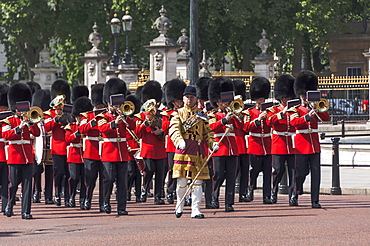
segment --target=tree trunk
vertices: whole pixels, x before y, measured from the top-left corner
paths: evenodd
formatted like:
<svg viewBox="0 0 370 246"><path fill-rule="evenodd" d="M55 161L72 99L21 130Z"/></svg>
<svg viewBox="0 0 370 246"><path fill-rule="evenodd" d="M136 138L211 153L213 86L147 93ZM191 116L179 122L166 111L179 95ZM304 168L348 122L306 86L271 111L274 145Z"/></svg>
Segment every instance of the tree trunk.
<svg viewBox="0 0 370 246"><path fill-rule="evenodd" d="M302 64L302 42L303 38L301 34L297 34L295 37L294 42L294 50L293 61L292 72L293 76L294 76L298 75L301 70Z"/></svg>
<svg viewBox="0 0 370 246"><path fill-rule="evenodd" d="M239 62L239 60L235 46L232 46L231 50L233 57L233 61L236 72L237 71L241 69L241 62Z"/></svg>
<svg viewBox="0 0 370 246"><path fill-rule="evenodd" d="M249 41L245 44L244 48L243 53L242 70L245 71L251 71L250 61L251 47L251 43Z"/></svg>

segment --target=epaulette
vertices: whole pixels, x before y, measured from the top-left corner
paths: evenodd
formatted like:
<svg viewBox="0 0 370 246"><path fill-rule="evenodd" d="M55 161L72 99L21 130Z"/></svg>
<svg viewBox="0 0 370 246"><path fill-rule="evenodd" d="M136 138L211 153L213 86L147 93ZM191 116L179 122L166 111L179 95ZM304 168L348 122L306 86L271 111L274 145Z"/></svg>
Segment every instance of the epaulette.
<svg viewBox="0 0 370 246"><path fill-rule="evenodd" d="M143 120L141 113L138 113L134 115L135 117L141 120Z"/></svg>
<svg viewBox="0 0 370 246"><path fill-rule="evenodd" d="M271 112L275 114L275 110L274 106L267 108L266 110Z"/></svg>
<svg viewBox="0 0 370 246"><path fill-rule="evenodd" d="M162 111L161 110L160 115L165 116L167 116L168 118L169 115L167 111Z"/></svg>
<svg viewBox="0 0 370 246"><path fill-rule="evenodd" d="M93 112L91 111L89 112L85 112L80 114L84 117L87 118L88 118L88 113Z"/></svg>
<svg viewBox="0 0 370 246"><path fill-rule="evenodd" d="M297 108L301 105L297 105L292 107L291 107L286 111L291 112L297 113L298 112Z"/></svg>
<svg viewBox="0 0 370 246"><path fill-rule="evenodd" d="M72 129L70 125L70 124L66 125L64 128L65 130L69 130L72 131Z"/></svg>
<svg viewBox="0 0 370 246"><path fill-rule="evenodd" d="M44 112L44 115L48 115L48 116L52 117L52 114L50 110L48 110Z"/></svg>
<svg viewBox="0 0 370 246"><path fill-rule="evenodd" d="M106 116L102 113L99 114L95 116L98 117L106 118Z"/></svg>
<svg viewBox="0 0 370 246"><path fill-rule="evenodd" d="M6 124L11 125L10 121L8 120L13 116L10 116L5 119L4 119L0 121Z"/></svg>

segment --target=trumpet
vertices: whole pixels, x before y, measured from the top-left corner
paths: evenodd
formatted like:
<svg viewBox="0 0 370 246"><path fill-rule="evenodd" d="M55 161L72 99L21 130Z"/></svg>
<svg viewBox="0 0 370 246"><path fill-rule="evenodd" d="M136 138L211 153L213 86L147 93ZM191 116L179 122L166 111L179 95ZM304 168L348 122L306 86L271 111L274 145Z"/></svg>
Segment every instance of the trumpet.
<svg viewBox="0 0 370 246"><path fill-rule="evenodd" d="M237 98L229 104L226 108L227 111L232 113L235 118L240 122L242 123L242 121L240 117L237 115L240 113L244 110L244 103L241 98Z"/></svg>
<svg viewBox="0 0 370 246"><path fill-rule="evenodd" d="M122 117L122 120L126 126L126 129L136 142L139 143L140 141L140 140L134 132L130 129L127 127L129 126L127 122L124 117L125 116L129 116L133 114L135 110L135 105L130 101L125 101L124 104L120 105L119 107L115 107L115 109L116 113Z"/></svg>
<svg viewBox="0 0 370 246"><path fill-rule="evenodd" d="M36 124L40 122L43 119L44 115L42 109L36 106L34 106L30 108L30 111L26 112L24 116L25 118L29 120L30 123Z"/></svg>
<svg viewBox="0 0 370 246"><path fill-rule="evenodd" d="M319 102L318 100L315 104L315 109L319 112L325 112L329 110L330 105L327 99L323 98L321 98Z"/></svg>

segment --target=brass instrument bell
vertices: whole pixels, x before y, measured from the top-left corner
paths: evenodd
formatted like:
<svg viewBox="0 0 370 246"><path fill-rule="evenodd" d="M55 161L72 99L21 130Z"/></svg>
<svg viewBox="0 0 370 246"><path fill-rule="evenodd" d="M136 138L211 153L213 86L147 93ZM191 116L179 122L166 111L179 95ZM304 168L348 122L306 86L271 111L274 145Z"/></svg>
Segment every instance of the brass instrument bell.
<svg viewBox="0 0 370 246"><path fill-rule="evenodd" d="M125 101L120 107L120 111L121 111L123 115L128 116L132 115L134 113L135 109L135 104L130 101Z"/></svg>
<svg viewBox="0 0 370 246"><path fill-rule="evenodd" d="M233 113L237 114L241 113L244 109L244 101L243 103L242 99L238 98L234 100L235 101L230 102L229 106Z"/></svg>
<svg viewBox="0 0 370 246"><path fill-rule="evenodd" d="M61 109L63 108L65 97L66 99L65 95L60 95L56 96L50 103L49 106L53 108L57 108Z"/></svg>
<svg viewBox="0 0 370 246"><path fill-rule="evenodd" d="M44 117L43 110L40 108L36 106L34 106L30 108L30 112L29 110L25 115L26 118L29 119L30 123L36 124L40 122L43 118Z"/></svg>
<svg viewBox="0 0 370 246"><path fill-rule="evenodd" d="M327 99L323 98L321 98L319 102L318 100L315 104L315 109L319 112L325 112L329 110L330 105Z"/></svg>

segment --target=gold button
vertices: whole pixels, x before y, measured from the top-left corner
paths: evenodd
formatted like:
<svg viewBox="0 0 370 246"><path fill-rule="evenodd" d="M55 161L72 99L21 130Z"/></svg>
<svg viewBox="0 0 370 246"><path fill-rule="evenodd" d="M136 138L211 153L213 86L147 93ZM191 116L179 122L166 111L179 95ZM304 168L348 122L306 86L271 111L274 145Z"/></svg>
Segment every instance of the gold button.
<svg viewBox="0 0 370 246"><path fill-rule="evenodd" d="M117 138L117 142L121 142L121 138Z"/></svg>
<svg viewBox="0 0 370 246"><path fill-rule="evenodd" d="M261 137L265 137L265 134L261 134Z"/></svg>
<svg viewBox="0 0 370 246"><path fill-rule="evenodd" d="M102 137L98 137L98 141L103 141L103 138Z"/></svg>
<svg viewBox="0 0 370 246"><path fill-rule="evenodd" d="M308 129L308 132L311 133L312 131L312 129Z"/></svg>

